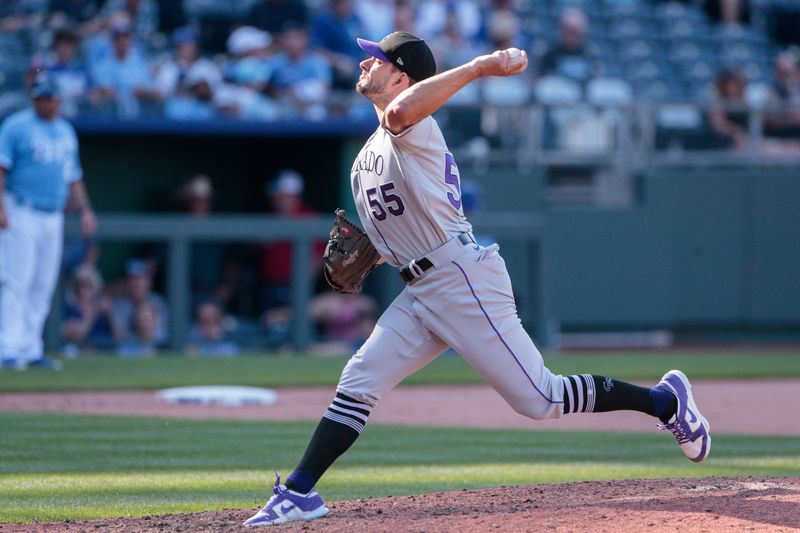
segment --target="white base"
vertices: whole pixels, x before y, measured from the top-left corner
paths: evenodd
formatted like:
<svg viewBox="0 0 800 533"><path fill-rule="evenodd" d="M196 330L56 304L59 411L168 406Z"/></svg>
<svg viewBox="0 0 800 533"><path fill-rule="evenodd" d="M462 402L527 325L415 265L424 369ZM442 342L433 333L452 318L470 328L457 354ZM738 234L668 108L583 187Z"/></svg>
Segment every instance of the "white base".
<svg viewBox="0 0 800 533"><path fill-rule="evenodd" d="M160 401L170 404L179 404L184 403L206 405L219 405L232 407L246 405L273 405L277 402L278 396L274 390L264 388L240 386L189 386L164 389L157 392L155 397Z"/></svg>

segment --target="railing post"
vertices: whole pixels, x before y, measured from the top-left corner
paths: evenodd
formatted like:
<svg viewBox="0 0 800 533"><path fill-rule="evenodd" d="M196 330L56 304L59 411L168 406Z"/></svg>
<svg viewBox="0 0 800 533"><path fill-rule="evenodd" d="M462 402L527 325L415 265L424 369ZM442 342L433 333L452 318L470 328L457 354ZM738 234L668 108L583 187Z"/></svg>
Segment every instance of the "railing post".
<svg viewBox="0 0 800 533"><path fill-rule="evenodd" d="M167 289L168 306L169 306L170 347L175 350L180 350L184 345L188 327L191 321L190 304L190 282L191 270L189 266L189 241L185 238L173 236L168 242Z"/></svg>
<svg viewBox="0 0 800 533"><path fill-rule="evenodd" d="M311 340L311 327L309 317L309 307L313 280L310 269L311 247L311 240L305 237L295 237L293 242L292 287L292 309L293 313L292 326L292 338L296 350L301 351L307 348Z"/></svg>

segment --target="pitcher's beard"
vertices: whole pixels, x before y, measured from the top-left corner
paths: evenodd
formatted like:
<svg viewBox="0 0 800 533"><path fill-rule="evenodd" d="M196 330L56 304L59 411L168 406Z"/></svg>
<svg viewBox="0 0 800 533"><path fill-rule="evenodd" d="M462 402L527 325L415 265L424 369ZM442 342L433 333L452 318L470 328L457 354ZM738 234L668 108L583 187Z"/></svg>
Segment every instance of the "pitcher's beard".
<svg viewBox="0 0 800 533"><path fill-rule="evenodd" d="M368 80L359 80L356 85L356 91L361 94L366 96L373 92L371 85Z"/></svg>

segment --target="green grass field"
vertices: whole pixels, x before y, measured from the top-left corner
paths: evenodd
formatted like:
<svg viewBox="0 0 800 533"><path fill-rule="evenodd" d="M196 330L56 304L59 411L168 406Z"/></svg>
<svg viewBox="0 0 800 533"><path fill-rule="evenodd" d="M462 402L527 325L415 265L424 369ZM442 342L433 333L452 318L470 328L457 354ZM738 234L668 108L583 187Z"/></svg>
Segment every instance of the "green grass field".
<svg viewBox="0 0 800 533"><path fill-rule="evenodd" d="M273 467L286 474L297 460L315 424L241 421L158 420L145 418L6 413L0 416L0 522L49 521L257 507L267 498ZM713 460L700 466L685 460L669 434L541 432L534 431L416 428L373 425L321 483L319 489L329 500L408 494L490 486L641 477L772 475L800 476L800 439L721 435L715 438Z"/></svg>
<svg viewBox="0 0 800 533"><path fill-rule="evenodd" d="M25 391L153 389L174 386L205 384L232 384L271 387L313 385L334 386L347 359L340 357L324 358L261 356L244 356L236 358L191 358L167 355L149 359L119 359L111 357L84 358L65 361L64 369L57 373L35 369L24 373L0 372L0 392ZM667 352L618 353L598 352L546 356L546 363L554 372L562 374L595 373L613 376L620 379L653 381L658 379L669 368L681 368L693 379L744 378L777 378L800 377L800 351L733 351L673 351ZM459 357L445 355L405 381L409 384L462 383L481 383L481 378Z"/></svg>
<svg viewBox="0 0 800 533"><path fill-rule="evenodd" d="M262 506L272 482L272 467L288 474L304 448L315 424L301 423L208 420L204 421L0 412L0 523L117 517ZM717 435L710 462L698 466L685 459L668 433L591 433L418 428L370 425L354 447L321 482L319 488L329 500L408 494L490 486L641 477L800 475L800 438ZM252 356L229 359L189 359L177 355L149 359L86 358L65 362L64 371L0 372L0 392L27 391L150 389L192 384L232 384L266 386L324 385L333 388L346 359ZM654 381L668 368L681 367L693 378L800 377L800 352L732 352L600 353L547 356L547 365L557 373L601 372L628 380ZM481 380L459 357L445 355L405 383L477 383Z"/></svg>

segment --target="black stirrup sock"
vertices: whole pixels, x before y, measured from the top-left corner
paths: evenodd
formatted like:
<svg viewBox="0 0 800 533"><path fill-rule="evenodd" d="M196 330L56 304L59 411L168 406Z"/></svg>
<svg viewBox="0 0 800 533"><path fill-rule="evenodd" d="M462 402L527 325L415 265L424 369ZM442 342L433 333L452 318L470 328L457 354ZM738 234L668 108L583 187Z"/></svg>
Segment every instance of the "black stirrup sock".
<svg viewBox="0 0 800 533"><path fill-rule="evenodd" d="M286 486L291 490L304 494L308 493L336 459L346 452L355 441L363 430L371 410L372 406L354 399L338 391L336 396L318 425L300 462L293 472L286 479Z"/></svg>

